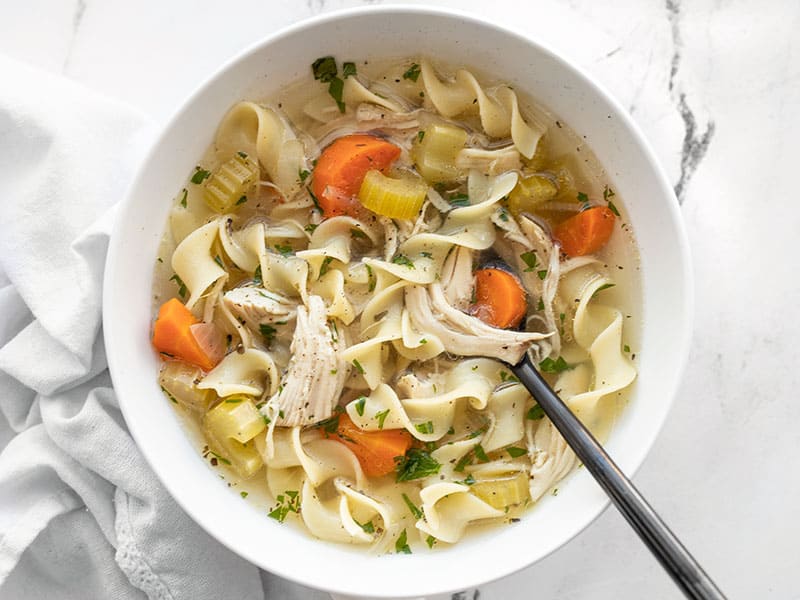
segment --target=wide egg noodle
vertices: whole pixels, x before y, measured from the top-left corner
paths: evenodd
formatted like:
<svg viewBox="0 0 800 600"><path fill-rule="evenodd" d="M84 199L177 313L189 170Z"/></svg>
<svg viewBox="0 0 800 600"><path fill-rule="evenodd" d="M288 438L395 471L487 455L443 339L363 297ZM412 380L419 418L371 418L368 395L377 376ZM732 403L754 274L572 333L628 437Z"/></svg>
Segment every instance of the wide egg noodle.
<svg viewBox="0 0 800 600"><path fill-rule="evenodd" d="M196 385L201 389L213 389L221 398L237 394L244 394L257 397L262 395L266 391L273 393L277 388L279 378L277 369L274 361L269 353L254 348L250 348L241 353L235 352L230 353ZM269 386L265 385L268 379Z"/></svg>
<svg viewBox="0 0 800 600"><path fill-rule="evenodd" d="M516 94L507 86L499 86L487 94L471 73L463 69L457 71L454 81L445 82L439 79L430 63L426 60L421 60L421 77L426 99L445 117L451 118L474 111L476 104L483 129L490 137L501 138L510 136L519 152L527 158L532 158L539 140L546 130L533 120L526 122L521 115Z"/></svg>
<svg viewBox="0 0 800 600"><path fill-rule="evenodd" d="M423 488L420 493L424 518L419 520L416 525L419 530L440 540L451 543L455 543L462 537L467 525L471 522L484 519L502 517L504 512L493 507L469 492L469 486L462 484L449 482L433 483Z"/></svg>
<svg viewBox="0 0 800 600"><path fill-rule="evenodd" d="M303 145L284 118L272 109L261 106L252 102L240 102L230 109L223 119L218 129L215 140L216 147L221 156L231 156L236 152L244 152L258 157L274 185L276 185L285 197L290 198L301 186L299 173L308 169Z"/></svg>
<svg viewBox="0 0 800 600"><path fill-rule="evenodd" d="M236 221L236 216L226 215L219 220L219 234L221 243L226 253L236 266L246 272L253 273L259 265L259 258L265 251L265 229L263 223L253 223L241 230L234 230L233 226Z"/></svg>
<svg viewBox="0 0 800 600"><path fill-rule="evenodd" d="M173 269L190 293L190 296L186 303L187 308L192 309L207 289L221 278L227 276L226 271L218 265L211 254L211 248L217 237L219 224L214 220L200 227L187 236L177 247L173 253L171 263Z"/></svg>

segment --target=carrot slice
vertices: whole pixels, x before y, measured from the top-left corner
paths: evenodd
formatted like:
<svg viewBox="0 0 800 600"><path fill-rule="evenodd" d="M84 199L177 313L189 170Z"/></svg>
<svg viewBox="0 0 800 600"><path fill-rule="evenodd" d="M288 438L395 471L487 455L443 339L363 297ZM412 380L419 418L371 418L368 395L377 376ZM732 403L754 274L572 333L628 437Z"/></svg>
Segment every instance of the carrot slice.
<svg viewBox="0 0 800 600"><path fill-rule="evenodd" d="M396 463L395 458L404 456L413 443L413 437L404 429L396 429L367 432L358 428L346 414L342 414L339 418L338 428L332 438L348 447L356 456L365 474L372 477L382 476L392 472L395 468Z"/></svg>
<svg viewBox="0 0 800 600"><path fill-rule="evenodd" d="M470 312L488 324L502 329L518 327L527 312L526 293L517 276L505 270L497 268L482 268L475 272L475 302L471 308Z"/></svg>
<svg viewBox="0 0 800 600"><path fill-rule="evenodd" d="M610 238L614 228L615 216L610 208L603 206L596 206L581 212L566 220L554 228L553 235L559 242L564 253L571 257L582 256L595 252L604 246Z"/></svg>
<svg viewBox="0 0 800 600"><path fill-rule="evenodd" d="M324 150L318 160L313 173L312 190L318 201L325 217L347 214L352 216L359 205L356 198L366 173L373 169L385 172L401 153L400 148L383 139L371 135L361 134L354 134L338 138Z"/></svg>
<svg viewBox="0 0 800 600"><path fill-rule="evenodd" d="M177 298L172 298L161 306L153 328L152 342L157 351L196 365L207 371L213 368L217 362L205 352L193 333L192 327L200 322Z"/></svg>

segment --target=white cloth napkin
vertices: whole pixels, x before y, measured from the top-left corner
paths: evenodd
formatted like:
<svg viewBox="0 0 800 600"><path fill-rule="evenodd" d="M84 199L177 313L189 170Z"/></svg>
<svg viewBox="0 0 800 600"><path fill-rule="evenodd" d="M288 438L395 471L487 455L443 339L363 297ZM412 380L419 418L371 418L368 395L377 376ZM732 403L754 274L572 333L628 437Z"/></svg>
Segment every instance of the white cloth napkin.
<svg viewBox="0 0 800 600"><path fill-rule="evenodd" d="M107 372L101 329L102 276L114 204L120 200L153 130L148 121L129 107L103 99L66 80L20 65L0 55L0 244L0 570L0 598L17 599L221 599L286 598L328 597L267 575L223 547L186 516L158 482L126 430Z"/></svg>

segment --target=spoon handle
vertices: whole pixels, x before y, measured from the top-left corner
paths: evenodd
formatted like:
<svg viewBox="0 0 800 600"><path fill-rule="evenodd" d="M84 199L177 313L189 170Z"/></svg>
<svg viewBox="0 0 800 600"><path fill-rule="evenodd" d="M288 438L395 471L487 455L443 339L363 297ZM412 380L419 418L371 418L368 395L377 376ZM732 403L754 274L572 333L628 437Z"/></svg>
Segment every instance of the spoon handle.
<svg viewBox="0 0 800 600"><path fill-rule="evenodd" d="M608 455L603 448L545 381L527 356L511 370L528 390L579 458L612 500L615 505L688 598L702 600L726 598L719 589L630 481Z"/></svg>

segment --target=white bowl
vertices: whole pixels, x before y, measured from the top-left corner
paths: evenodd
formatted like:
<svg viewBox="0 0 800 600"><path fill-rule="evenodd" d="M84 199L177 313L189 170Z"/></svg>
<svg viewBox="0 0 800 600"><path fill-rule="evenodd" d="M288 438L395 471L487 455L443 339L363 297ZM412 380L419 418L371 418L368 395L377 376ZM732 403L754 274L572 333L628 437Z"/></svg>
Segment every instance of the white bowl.
<svg viewBox="0 0 800 600"><path fill-rule="evenodd" d="M306 72L317 57L330 54L340 59L378 59L421 53L452 64L470 66L525 91L586 139L606 170L613 187L624 200L640 248L643 292L643 327L638 355L639 378L606 446L625 473L632 474L643 461L665 419L683 369L690 342L692 293L687 242L673 192L645 140L623 108L588 76L540 44L476 18L451 11L413 7L373 7L330 14L293 26L250 48L215 74L181 106L156 142L137 175L119 211L106 266L104 294L104 332L109 365L121 407L131 433L165 487L196 522L233 551L264 569L310 586L353 596L414 597L468 588L504 576L536 562L572 538L600 514L609 501L584 468L571 475L556 497L546 497L519 522L470 536L453 547L410 555L367 556L359 549L318 541L294 527L281 525L228 489L198 454L170 403L165 400L155 380L159 362L150 345L151 281L157 250L172 199L207 147L223 114L237 100L267 95Z"/></svg>

